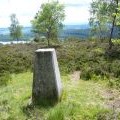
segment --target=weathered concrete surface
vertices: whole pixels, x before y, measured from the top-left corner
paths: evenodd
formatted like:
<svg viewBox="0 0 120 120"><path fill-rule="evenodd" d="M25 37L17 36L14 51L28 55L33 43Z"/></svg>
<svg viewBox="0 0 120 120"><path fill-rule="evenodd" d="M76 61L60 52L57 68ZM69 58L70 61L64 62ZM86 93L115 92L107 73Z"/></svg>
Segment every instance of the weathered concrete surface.
<svg viewBox="0 0 120 120"><path fill-rule="evenodd" d="M47 102L48 103L53 103L57 102L60 98L61 94L61 84L60 73L59 71L57 59L55 49L51 48L52 49L48 48L50 49L40 49L36 50L35 55L34 67L33 82L32 98L32 102L35 104L43 104Z"/></svg>

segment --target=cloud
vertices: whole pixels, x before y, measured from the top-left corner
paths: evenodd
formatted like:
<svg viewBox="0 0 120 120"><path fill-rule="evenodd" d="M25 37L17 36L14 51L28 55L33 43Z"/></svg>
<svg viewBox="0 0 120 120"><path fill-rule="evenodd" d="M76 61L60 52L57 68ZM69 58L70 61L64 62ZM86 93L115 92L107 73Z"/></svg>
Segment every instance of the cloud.
<svg viewBox="0 0 120 120"><path fill-rule="evenodd" d="M1 20L0 25L0 27L8 27L10 24L10 15L13 13L15 13L18 19L21 24L27 26L25 25L30 25L30 20L33 19L34 16L39 9L42 2L43 1L33 0L18 0L20 1L16 0L0 0L0 19L1 17L0 22Z"/></svg>
<svg viewBox="0 0 120 120"><path fill-rule="evenodd" d="M30 24L30 19L31 21L34 17L36 13L40 8L41 4L48 1L49 0L0 0L0 27L9 27L10 23L10 15L13 13L15 13L18 19L20 24L24 26L29 26ZM88 11L91 0L59 0L59 2L65 4L65 10L66 18L64 23L67 24L72 24L70 23L76 24L74 23L78 24L83 23L88 21L89 13Z"/></svg>
<svg viewBox="0 0 120 120"><path fill-rule="evenodd" d="M66 18L64 22L66 24L83 24L88 23L88 19L90 15L89 14L88 8L86 6L82 7L84 6L80 7L67 7L65 11L66 13Z"/></svg>
<svg viewBox="0 0 120 120"><path fill-rule="evenodd" d="M93 0L59 0L60 3L67 4L73 4L73 5L75 4L84 5L82 4L87 5Z"/></svg>
<svg viewBox="0 0 120 120"><path fill-rule="evenodd" d="M65 10L66 16L66 18L64 22L66 24L83 24L88 23L88 20L90 16L89 12L90 4L90 2L93 0L61 0L61 3L65 4L66 8Z"/></svg>

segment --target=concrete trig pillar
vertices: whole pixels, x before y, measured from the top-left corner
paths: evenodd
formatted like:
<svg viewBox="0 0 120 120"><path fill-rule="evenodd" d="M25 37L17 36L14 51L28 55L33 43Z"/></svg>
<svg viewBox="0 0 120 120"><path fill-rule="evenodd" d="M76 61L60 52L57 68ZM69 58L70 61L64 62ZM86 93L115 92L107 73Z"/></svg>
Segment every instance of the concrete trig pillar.
<svg viewBox="0 0 120 120"><path fill-rule="evenodd" d="M40 49L36 50L35 55L34 68L33 79L33 83L32 98L32 102L35 104L40 104L53 103L58 102L61 96L61 84L60 73L59 71L57 59L55 49L51 48L48 49Z"/></svg>

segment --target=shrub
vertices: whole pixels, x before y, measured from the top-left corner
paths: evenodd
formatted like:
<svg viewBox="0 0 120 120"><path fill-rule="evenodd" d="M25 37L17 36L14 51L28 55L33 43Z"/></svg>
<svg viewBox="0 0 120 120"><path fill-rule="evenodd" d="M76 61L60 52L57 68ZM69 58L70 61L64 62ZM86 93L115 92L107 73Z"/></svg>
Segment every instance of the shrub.
<svg viewBox="0 0 120 120"><path fill-rule="evenodd" d="M117 78L120 78L120 60L115 60L111 62L113 63L109 66L111 66L111 73L113 73L113 76Z"/></svg>
<svg viewBox="0 0 120 120"><path fill-rule="evenodd" d="M4 46L0 48L0 72L4 71L2 70L7 71L9 71L11 73L18 73L26 71L29 69L31 69L33 56L33 49L29 47L31 47L31 46L20 44L18 45L16 45Z"/></svg>
<svg viewBox="0 0 120 120"><path fill-rule="evenodd" d="M84 69L81 73L81 78L84 80L90 80L92 77L93 72L92 74L93 71L89 68Z"/></svg>
<svg viewBox="0 0 120 120"><path fill-rule="evenodd" d="M81 78L87 80L93 79L93 76L101 76L101 78L108 78L106 79L114 78L112 79L120 78L120 59L119 61L120 55L120 45L114 46L112 50L109 51L107 50L106 49L108 45L109 44L104 43L100 43L93 41L84 41L76 39L70 38L72 39L65 40L61 42L57 43L57 45L52 46L50 46L55 48L57 52L57 56L59 64L60 70L62 73L63 74L70 73L76 70L80 70L81 72ZM23 72L28 70L32 70L33 66L34 51L37 49L42 48L46 48L46 43L42 42L37 42L39 43L20 44L4 45L0 47L0 74L4 69L4 71L8 71L11 73L18 73ZM119 84L119 81L118 80L115 82Z"/></svg>
<svg viewBox="0 0 120 120"><path fill-rule="evenodd" d="M11 79L10 73L8 71L4 71L0 73L0 86L5 85L9 84L8 83Z"/></svg>

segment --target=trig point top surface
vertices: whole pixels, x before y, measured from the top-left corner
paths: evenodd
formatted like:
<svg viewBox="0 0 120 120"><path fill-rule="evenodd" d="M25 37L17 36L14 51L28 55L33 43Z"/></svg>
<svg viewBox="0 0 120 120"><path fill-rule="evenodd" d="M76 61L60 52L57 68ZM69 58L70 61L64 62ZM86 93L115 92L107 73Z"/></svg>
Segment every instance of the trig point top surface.
<svg viewBox="0 0 120 120"><path fill-rule="evenodd" d="M35 51L37 52L51 52L56 50L53 48L43 48L45 49L39 49Z"/></svg>

